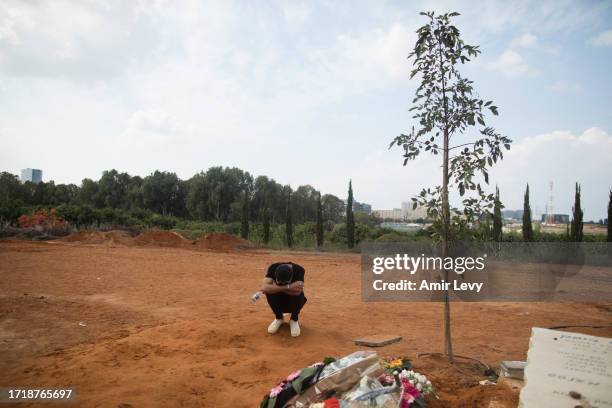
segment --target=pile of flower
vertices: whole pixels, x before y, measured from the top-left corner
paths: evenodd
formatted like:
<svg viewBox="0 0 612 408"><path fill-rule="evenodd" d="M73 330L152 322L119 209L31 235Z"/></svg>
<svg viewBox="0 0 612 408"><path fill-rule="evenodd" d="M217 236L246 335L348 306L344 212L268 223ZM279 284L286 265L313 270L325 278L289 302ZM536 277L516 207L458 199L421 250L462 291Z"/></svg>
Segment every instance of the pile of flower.
<svg viewBox="0 0 612 408"><path fill-rule="evenodd" d="M337 361L331 358L294 372L290 374L267 394L261 403L259 408L301 407L320 408L375 407L423 408L427 406L425 397L429 395L436 396L432 383L423 375L410 369L410 361L405 357L389 357L378 360L375 352L366 352L360 351L341 358ZM305 390L317 383L316 389L306 392Z"/></svg>

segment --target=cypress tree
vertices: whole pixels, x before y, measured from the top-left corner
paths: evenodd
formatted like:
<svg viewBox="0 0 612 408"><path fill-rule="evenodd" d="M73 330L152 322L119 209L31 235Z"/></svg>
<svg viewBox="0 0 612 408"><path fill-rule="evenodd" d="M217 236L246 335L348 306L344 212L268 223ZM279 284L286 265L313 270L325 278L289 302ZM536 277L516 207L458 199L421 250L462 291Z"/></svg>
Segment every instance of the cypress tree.
<svg viewBox="0 0 612 408"><path fill-rule="evenodd" d="M481 233L483 242L484 241L489 241L491 238L492 233L490 221L490 215L487 211L484 215L484 217L482 225L482 233Z"/></svg>
<svg viewBox="0 0 612 408"><path fill-rule="evenodd" d="M265 208L263 212L263 241L266 245L269 241L270 239L270 212L269 208Z"/></svg>
<svg viewBox="0 0 612 408"><path fill-rule="evenodd" d="M493 224L493 240L497 242L502 242L502 227L503 227L501 210L502 206L499 196L499 190L496 186L496 192L494 205Z"/></svg>
<svg viewBox="0 0 612 408"><path fill-rule="evenodd" d="M347 242L348 248L353 248L355 244L355 227L353 211L353 199L352 180L350 180L349 183L348 197L347 201L346 214L346 220Z"/></svg>
<svg viewBox="0 0 612 408"><path fill-rule="evenodd" d="M293 244L293 226L292 221L291 190L289 190L287 201L286 216L286 242L287 246L291 248Z"/></svg>
<svg viewBox="0 0 612 408"><path fill-rule="evenodd" d="M610 190L609 195L608 211L607 222L607 242L612 242L612 230L611 226L612 218L612 190Z"/></svg>
<svg viewBox="0 0 612 408"><path fill-rule="evenodd" d="M241 237L244 239L248 239L249 231L249 197L248 190L245 190L243 194L243 199L241 215Z"/></svg>
<svg viewBox="0 0 612 408"><path fill-rule="evenodd" d="M323 245L324 239L323 223L322 206L322 202L321 195L319 192L317 200L317 208L316 231L316 238L317 246L320 247Z"/></svg>
<svg viewBox="0 0 612 408"><path fill-rule="evenodd" d="M570 227L570 240L574 242L581 242L583 238L583 212L581 208L581 190L580 185L576 182L575 200L573 208L573 215Z"/></svg>
<svg viewBox="0 0 612 408"><path fill-rule="evenodd" d="M524 197L524 204L522 224L522 234L524 242L533 242L534 239L532 221L531 216L531 212L529 198L529 185L527 185Z"/></svg>

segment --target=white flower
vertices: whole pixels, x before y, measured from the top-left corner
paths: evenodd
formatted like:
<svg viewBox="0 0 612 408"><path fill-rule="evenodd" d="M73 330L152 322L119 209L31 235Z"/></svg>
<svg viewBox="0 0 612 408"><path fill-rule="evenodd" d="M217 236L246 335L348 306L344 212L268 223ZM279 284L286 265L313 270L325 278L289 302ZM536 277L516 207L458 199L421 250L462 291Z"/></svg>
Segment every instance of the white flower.
<svg viewBox="0 0 612 408"><path fill-rule="evenodd" d="M417 390L421 391L422 390L422 386L421 383L417 383L416 386Z"/></svg>

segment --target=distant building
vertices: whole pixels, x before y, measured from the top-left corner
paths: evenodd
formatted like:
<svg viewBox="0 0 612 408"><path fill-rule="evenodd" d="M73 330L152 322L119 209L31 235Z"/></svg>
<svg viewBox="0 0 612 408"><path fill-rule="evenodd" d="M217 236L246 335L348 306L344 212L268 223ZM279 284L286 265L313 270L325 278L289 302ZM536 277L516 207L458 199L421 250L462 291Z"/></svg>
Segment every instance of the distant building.
<svg viewBox="0 0 612 408"><path fill-rule="evenodd" d="M353 211L356 212L364 212L368 214L372 213L372 208L370 204L362 203L355 201L354 200L353 207Z"/></svg>
<svg viewBox="0 0 612 408"><path fill-rule="evenodd" d="M553 214L553 223L556 224L568 224L570 221L570 216L566 214ZM547 223L547 214L542 214L541 218L541 222L543 223Z"/></svg>
<svg viewBox="0 0 612 408"><path fill-rule="evenodd" d="M403 214L403 219L412 221L414 220L427 218L427 211L425 207L418 207L415 209L413 209L413 202L402 202L401 207Z"/></svg>
<svg viewBox="0 0 612 408"><path fill-rule="evenodd" d="M402 208L396 208L389 210L374 210L373 212L380 218L384 220L403 221L412 221L420 219L427 219L427 213L425 207L418 207L415 209L412 208L412 203L408 202L402 202Z"/></svg>
<svg viewBox="0 0 612 408"><path fill-rule="evenodd" d="M20 178L22 183L29 181L36 184L42 182L42 170L38 169L27 168L21 170L21 178Z"/></svg>
<svg viewBox="0 0 612 408"><path fill-rule="evenodd" d="M522 220L523 215L524 211L522 210L502 210L502 218L506 220Z"/></svg>
<svg viewBox="0 0 612 408"><path fill-rule="evenodd" d="M396 209L388 210L374 210L373 213L383 220L403 221L404 219L402 210L398 208L394 208Z"/></svg>
<svg viewBox="0 0 612 408"><path fill-rule="evenodd" d="M353 212L363 212L368 214L372 213L372 208L370 204L357 202L358 201L353 200ZM349 200L345 199L343 200L344 206L344 212L346 211L347 201Z"/></svg>

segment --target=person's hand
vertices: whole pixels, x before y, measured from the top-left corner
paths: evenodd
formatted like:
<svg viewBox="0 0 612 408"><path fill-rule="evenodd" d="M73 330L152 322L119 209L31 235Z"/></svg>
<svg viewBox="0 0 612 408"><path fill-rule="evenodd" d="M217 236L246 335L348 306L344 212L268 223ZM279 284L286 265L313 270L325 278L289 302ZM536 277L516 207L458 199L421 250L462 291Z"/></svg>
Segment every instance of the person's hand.
<svg viewBox="0 0 612 408"><path fill-rule="evenodd" d="M291 289L298 289L303 290L304 286L303 282L295 282L290 285Z"/></svg>

